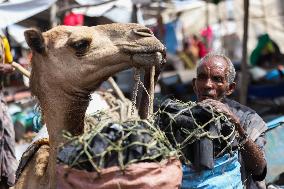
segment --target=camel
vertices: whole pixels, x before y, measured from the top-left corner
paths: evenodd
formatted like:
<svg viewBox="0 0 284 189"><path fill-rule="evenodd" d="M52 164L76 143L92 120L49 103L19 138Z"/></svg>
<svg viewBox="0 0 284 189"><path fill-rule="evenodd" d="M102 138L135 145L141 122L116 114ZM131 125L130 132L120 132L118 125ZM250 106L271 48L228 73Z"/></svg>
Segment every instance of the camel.
<svg viewBox="0 0 284 189"><path fill-rule="evenodd" d="M48 188L56 189L56 159L58 146L65 141L61 134L64 129L74 135L80 135L84 129L84 122L85 112L89 102L90 93L96 89L102 82L112 75L120 71L135 67L139 68L144 67L149 67L157 65L164 61L165 48L159 40L155 38L152 32L146 27L136 24L111 24L91 27L82 26L78 27L66 26L57 26L43 33L35 29L25 30L25 37L28 44L32 51L33 55L31 62L32 67L30 81L30 86L32 94L38 99L49 136L49 142L43 139L36 142L35 148L37 149L22 170L15 187L16 189L21 188L35 189Z"/></svg>

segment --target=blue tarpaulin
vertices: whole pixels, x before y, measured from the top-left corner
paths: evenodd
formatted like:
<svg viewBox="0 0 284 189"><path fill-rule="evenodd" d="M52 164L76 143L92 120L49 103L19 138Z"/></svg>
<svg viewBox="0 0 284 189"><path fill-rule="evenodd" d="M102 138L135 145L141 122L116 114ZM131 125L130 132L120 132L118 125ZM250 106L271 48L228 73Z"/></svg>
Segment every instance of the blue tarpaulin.
<svg viewBox="0 0 284 189"><path fill-rule="evenodd" d="M266 138L267 142L265 146L266 157L267 163L267 171L266 182L271 182L277 178L280 174L284 172L284 126L280 126L282 121L283 123L284 121L284 116L281 116L267 123L267 125L269 130L266 134Z"/></svg>
<svg viewBox="0 0 284 189"><path fill-rule="evenodd" d="M266 98L271 99L284 96L284 89L283 91L284 85L284 81L282 81L275 83L271 84L255 85L250 85L248 88L248 98L254 99L255 98Z"/></svg>
<svg viewBox="0 0 284 189"><path fill-rule="evenodd" d="M218 189L222 188L227 189L243 189L241 178L240 168L240 164L238 161L238 153L234 153L233 157L228 154L226 154L222 157L216 159L214 168L211 170L206 170L199 172L197 172L187 166L183 165L183 172L182 189Z"/></svg>

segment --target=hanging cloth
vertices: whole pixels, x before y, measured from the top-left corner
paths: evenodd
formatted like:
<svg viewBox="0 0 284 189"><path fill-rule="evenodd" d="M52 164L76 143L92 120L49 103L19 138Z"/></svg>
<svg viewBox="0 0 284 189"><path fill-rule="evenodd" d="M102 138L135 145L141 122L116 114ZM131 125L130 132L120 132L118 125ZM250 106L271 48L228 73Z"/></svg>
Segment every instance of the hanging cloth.
<svg viewBox="0 0 284 189"><path fill-rule="evenodd" d="M84 16L81 14L76 14L72 12L68 13L64 18L63 23L64 25L73 26L82 26L84 23Z"/></svg>

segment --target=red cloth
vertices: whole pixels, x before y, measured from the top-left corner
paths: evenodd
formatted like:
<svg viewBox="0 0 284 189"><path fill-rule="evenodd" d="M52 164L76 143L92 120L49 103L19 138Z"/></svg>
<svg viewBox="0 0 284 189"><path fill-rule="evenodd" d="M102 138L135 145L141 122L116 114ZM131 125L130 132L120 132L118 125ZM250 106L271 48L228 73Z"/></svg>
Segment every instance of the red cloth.
<svg viewBox="0 0 284 189"><path fill-rule="evenodd" d="M206 38L207 43L210 44L212 43L213 37L213 31L210 26L207 27L201 30L200 35L205 38Z"/></svg>
<svg viewBox="0 0 284 189"><path fill-rule="evenodd" d="M200 41L198 41L197 45L199 50L198 55L199 53L199 58L201 58L205 56L208 52L205 45Z"/></svg>
<svg viewBox="0 0 284 189"><path fill-rule="evenodd" d="M63 23L64 25L75 26L79 26L83 25L84 21L84 16L81 14L77 14L70 12L72 13L67 14L64 18Z"/></svg>

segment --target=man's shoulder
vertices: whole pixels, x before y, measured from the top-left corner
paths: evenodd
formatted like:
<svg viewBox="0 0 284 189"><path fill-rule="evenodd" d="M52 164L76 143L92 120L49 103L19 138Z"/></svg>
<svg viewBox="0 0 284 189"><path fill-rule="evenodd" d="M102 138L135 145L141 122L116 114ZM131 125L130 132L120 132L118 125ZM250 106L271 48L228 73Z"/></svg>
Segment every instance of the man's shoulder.
<svg viewBox="0 0 284 189"><path fill-rule="evenodd" d="M241 110L241 111L245 112L249 112L254 114L255 112L256 114L256 111L244 105L243 105L236 101L231 99L226 98L224 101L226 105L227 104L230 108L231 109L235 109L237 111Z"/></svg>
<svg viewBox="0 0 284 189"><path fill-rule="evenodd" d="M263 120L254 110L248 107L243 105L236 101L230 99L226 99L224 103L228 105L231 110L239 119L241 123L241 124L246 131L247 133L253 141L254 141L266 131L267 129L266 123Z"/></svg>

